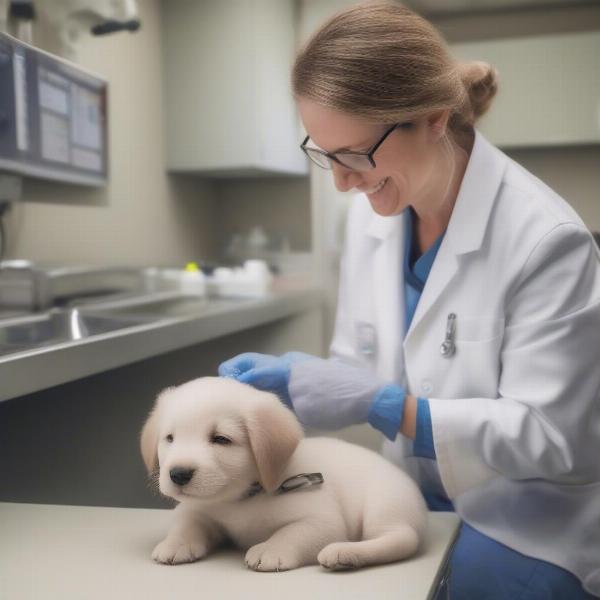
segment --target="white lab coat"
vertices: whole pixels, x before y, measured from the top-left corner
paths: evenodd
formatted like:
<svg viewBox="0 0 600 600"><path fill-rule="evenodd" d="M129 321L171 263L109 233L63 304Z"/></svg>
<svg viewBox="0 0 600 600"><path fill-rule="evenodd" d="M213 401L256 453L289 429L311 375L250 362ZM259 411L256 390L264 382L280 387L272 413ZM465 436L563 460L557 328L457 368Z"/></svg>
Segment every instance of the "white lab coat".
<svg viewBox="0 0 600 600"><path fill-rule="evenodd" d="M399 434L395 442L383 441L383 454L409 472L425 490L442 489L453 501L458 515L477 530L522 553L559 565L577 575L589 592L600 595L600 255L592 237L574 210L548 187L476 133L473 150L448 227L406 335L402 269L404 215L383 218L373 212L365 195L358 194L350 209L341 268L338 307L331 354L343 360L371 368L383 379L403 384L411 394L429 398L437 462L412 456L412 441ZM449 313L456 313L456 355L447 359L440 354Z"/></svg>

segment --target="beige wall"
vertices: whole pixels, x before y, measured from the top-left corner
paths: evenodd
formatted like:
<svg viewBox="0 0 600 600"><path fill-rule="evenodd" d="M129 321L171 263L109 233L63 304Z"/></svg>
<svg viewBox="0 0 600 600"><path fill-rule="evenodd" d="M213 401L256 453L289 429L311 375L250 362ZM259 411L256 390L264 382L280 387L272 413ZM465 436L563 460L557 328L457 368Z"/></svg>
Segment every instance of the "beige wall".
<svg viewBox="0 0 600 600"><path fill-rule="evenodd" d="M571 6L542 7L530 9L495 11L490 13L461 13L440 16L430 15L430 19L442 32L449 42L457 42L583 31L600 30L600 4L578 4L575 0ZM600 188L600 146L562 147L538 149L518 149L506 153L545 182L570 203L591 230L600 231L600 198L598 192ZM598 67L600 70L600 57L598 57Z"/></svg>
<svg viewBox="0 0 600 600"><path fill-rule="evenodd" d="M445 38L450 42L456 42L504 38L595 30L600 30L600 3L583 3L572 0L569 5L553 6L539 6L535 8L508 9L479 12L470 11L441 14L424 15L441 30Z"/></svg>
<svg viewBox="0 0 600 600"><path fill-rule="evenodd" d="M308 177L294 177L286 178L278 177L220 181L215 186L218 200L216 210L222 236L219 245L221 249L233 233L246 234L252 227L260 225L269 237L285 237L289 243L290 250L294 252L307 252L311 250L310 196L310 182Z"/></svg>
<svg viewBox="0 0 600 600"><path fill-rule="evenodd" d="M109 107L110 181L106 187L93 189L32 179L25 179L23 201L15 207L8 220L8 256L69 264L182 264L189 260L213 256L216 245L213 185L198 178L166 175L163 157L164 139L162 106L160 12L160 0L138 1L142 26L135 35L124 32L98 38L86 34L81 37L77 61L83 66L107 78L109 82ZM43 31L38 40L45 40Z"/></svg>
<svg viewBox="0 0 600 600"><path fill-rule="evenodd" d="M136 34L120 33L104 38L82 37L78 61L86 67L107 77L110 83L110 183L106 188L91 189L29 179L25 181L24 200L9 217L9 256L38 260L75 263L179 264L191 258L212 258L221 250L228 235L260 222L266 230L286 234L294 250L305 250L311 243L309 184L307 178L274 179L209 182L200 178L166 175L163 166L163 128L161 84L160 0L138 1L143 27ZM430 17L450 41L600 29L600 5L575 5L568 7L506 11L477 14L467 13ZM553 187L573 205L591 229L600 229L600 202L596 199L600 185L600 146L512 151L514 158ZM340 0L304 0L298 4L319 20L348 2Z"/></svg>

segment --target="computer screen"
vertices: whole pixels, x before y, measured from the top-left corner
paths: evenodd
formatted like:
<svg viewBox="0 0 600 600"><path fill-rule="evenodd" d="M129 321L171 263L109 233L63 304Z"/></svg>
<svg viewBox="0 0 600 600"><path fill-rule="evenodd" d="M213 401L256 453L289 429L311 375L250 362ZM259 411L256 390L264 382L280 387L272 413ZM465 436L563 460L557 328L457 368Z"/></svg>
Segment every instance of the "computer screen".
<svg viewBox="0 0 600 600"><path fill-rule="evenodd" d="M104 185L108 179L107 130L107 82L75 65L0 32L0 170L23 175L88 185Z"/></svg>

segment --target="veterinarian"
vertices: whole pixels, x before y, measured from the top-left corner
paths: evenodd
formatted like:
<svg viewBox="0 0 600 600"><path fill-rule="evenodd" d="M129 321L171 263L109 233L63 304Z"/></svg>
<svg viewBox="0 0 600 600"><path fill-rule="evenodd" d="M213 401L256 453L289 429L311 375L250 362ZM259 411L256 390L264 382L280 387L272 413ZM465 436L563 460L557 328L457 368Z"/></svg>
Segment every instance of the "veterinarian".
<svg viewBox="0 0 600 600"><path fill-rule="evenodd" d="M451 559L450 597L454 599L578 599L600 594L600 257L591 235L575 211L552 190L489 143L473 125L490 106L497 87L495 69L486 63L456 63L440 35L428 22L398 4L368 4L343 11L323 26L296 58L292 85L307 135L301 149L319 166L331 170L338 190L357 190L349 213L331 358L327 360L295 353L278 357L247 353L222 363L219 373L279 394L305 426L327 430L367 422L384 434L383 454L416 478L431 510L455 510L463 522Z"/></svg>

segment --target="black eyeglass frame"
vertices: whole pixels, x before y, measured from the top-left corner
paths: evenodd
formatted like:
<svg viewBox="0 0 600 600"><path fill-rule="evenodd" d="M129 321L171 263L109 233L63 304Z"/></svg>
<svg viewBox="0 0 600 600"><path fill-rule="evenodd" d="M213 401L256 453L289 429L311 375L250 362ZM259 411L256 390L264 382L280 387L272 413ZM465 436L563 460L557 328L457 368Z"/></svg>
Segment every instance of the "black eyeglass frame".
<svg viewBox="0 0 600 600"><path fill-rule="evenodd" d="M397 123L388 128L380 139L366 152L347 150L338 154L349 154L359 156L366 156L372 168L377 167L373 156L377 150L392 132L399 127L408 128L412 126L412 123L408 122L401 123ZM338 164L347 169L356 170L346 165L336 157L336 153L330 153L318 148L307 148L306 145L310 138L308 134L300 146L301 149L310 160L322 168L326 168L312 160L307 150L318 153L334 161Z"/></svg>

